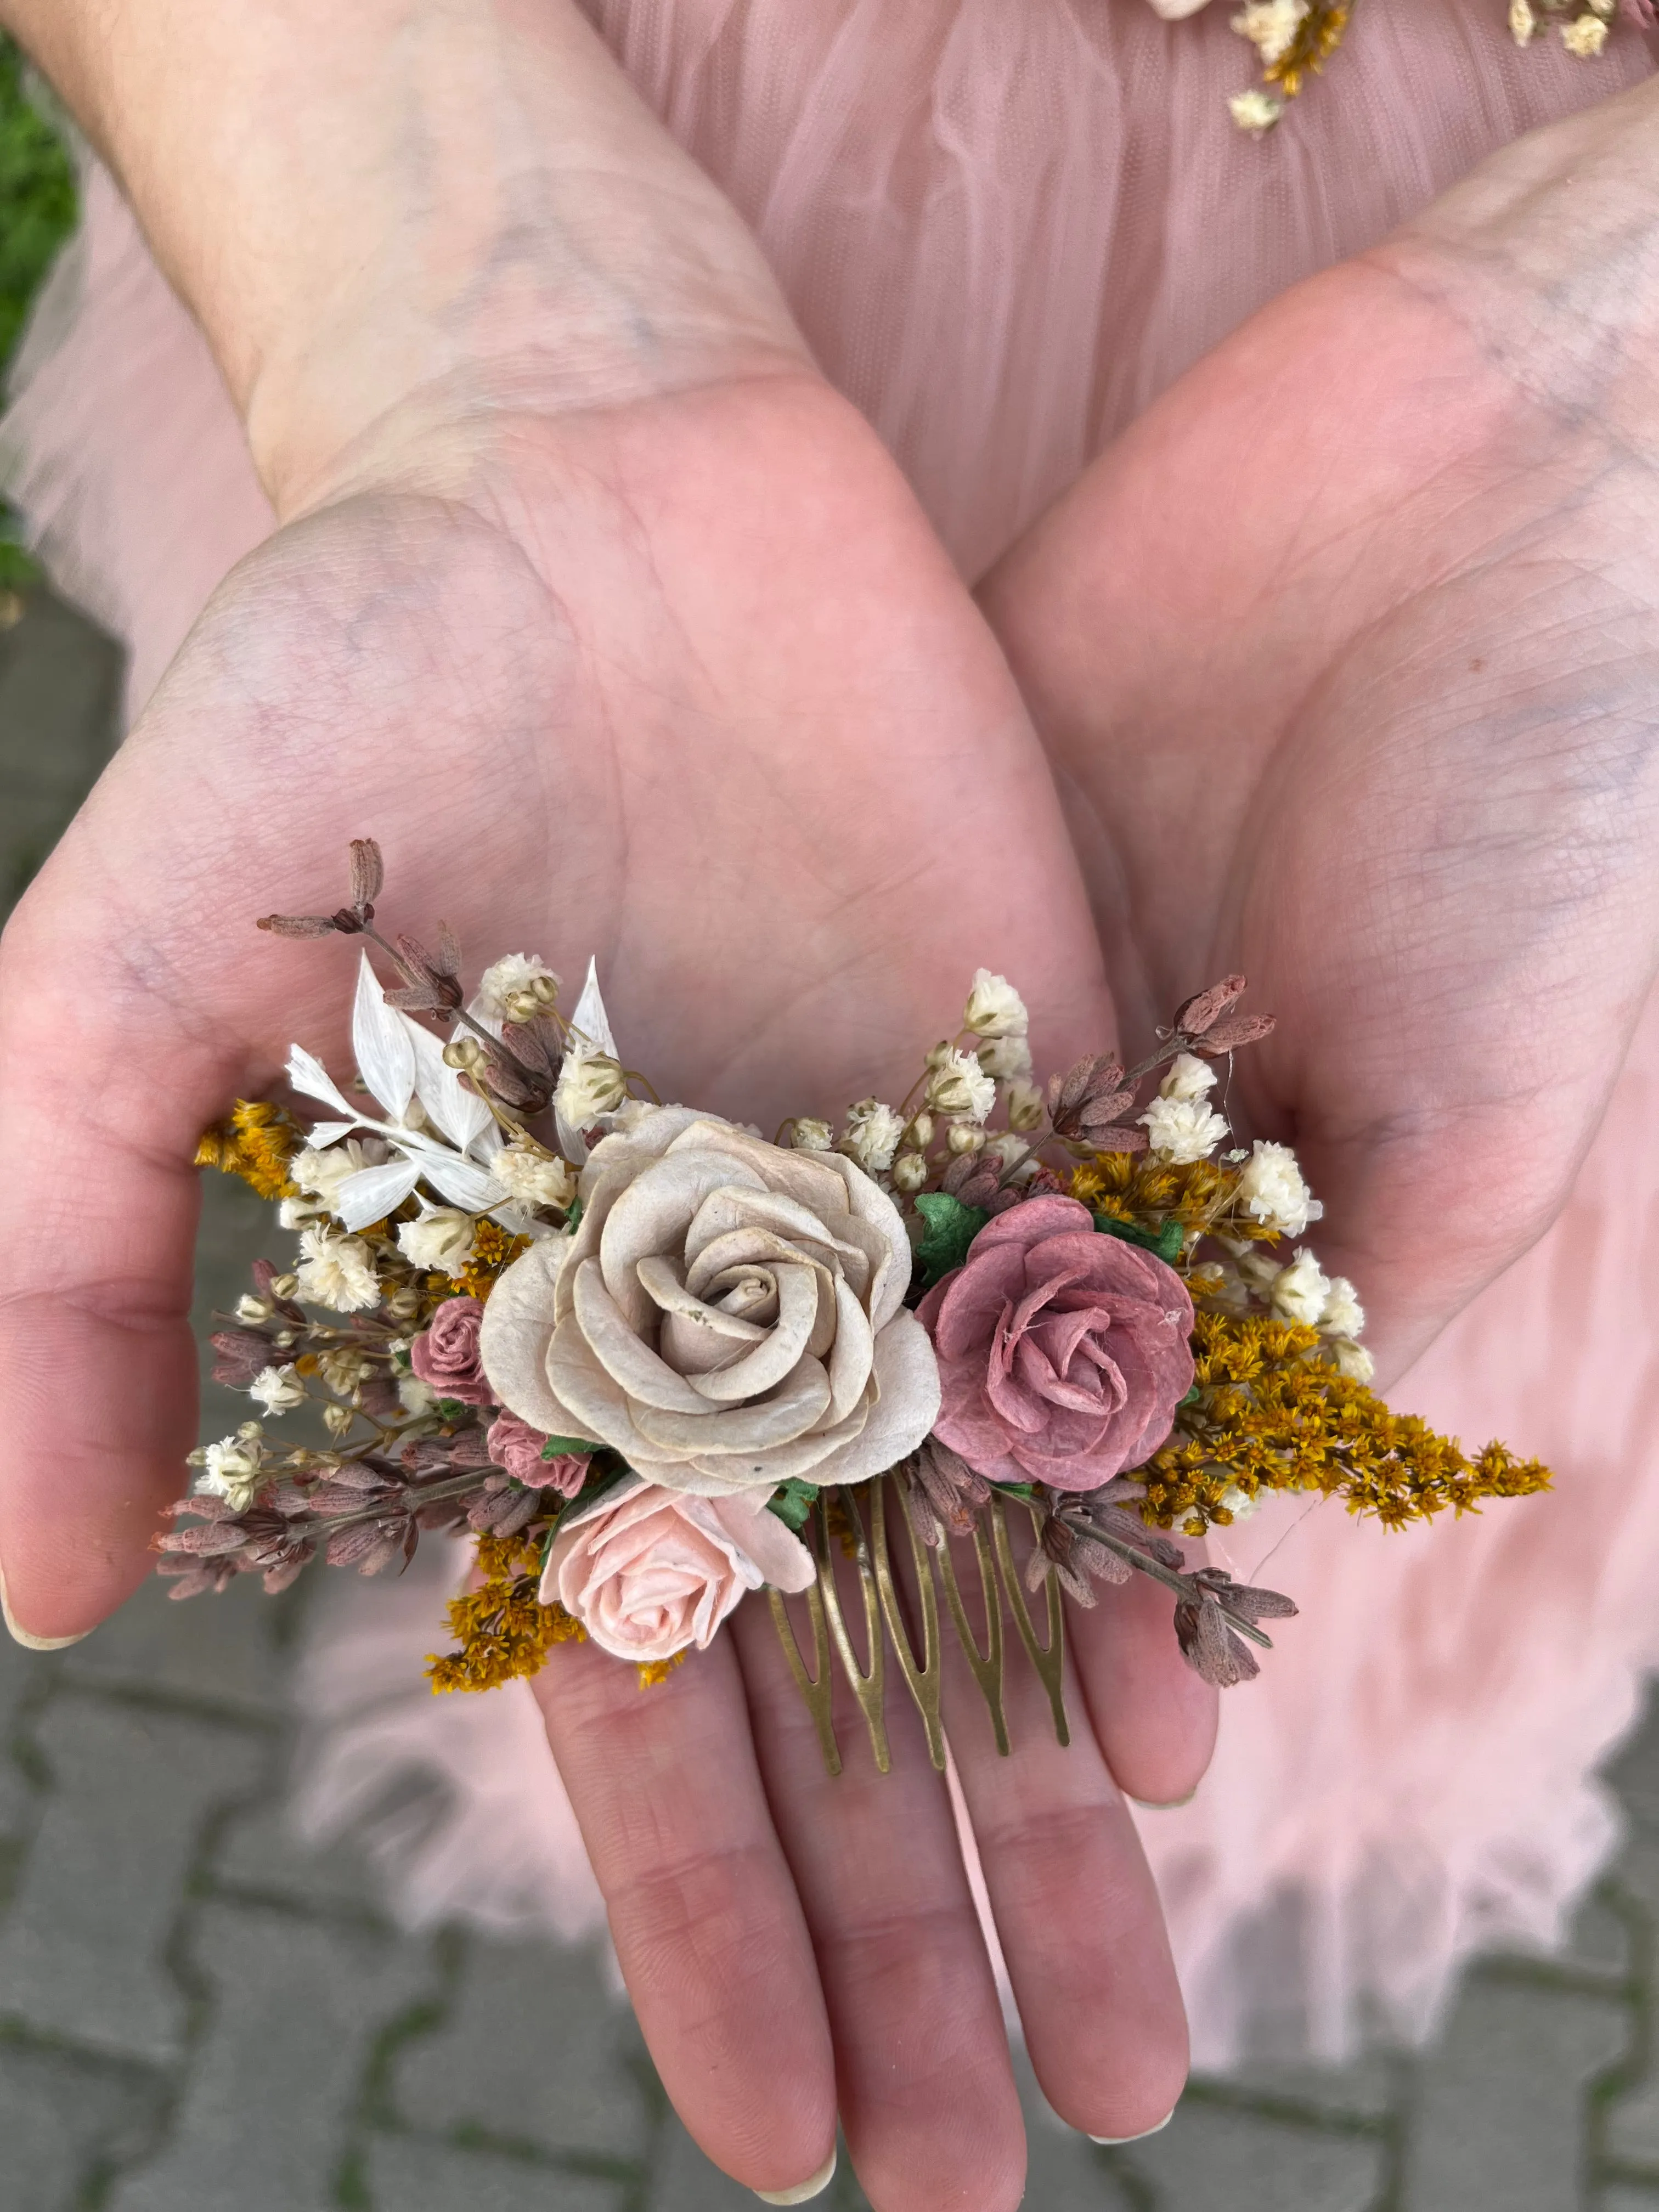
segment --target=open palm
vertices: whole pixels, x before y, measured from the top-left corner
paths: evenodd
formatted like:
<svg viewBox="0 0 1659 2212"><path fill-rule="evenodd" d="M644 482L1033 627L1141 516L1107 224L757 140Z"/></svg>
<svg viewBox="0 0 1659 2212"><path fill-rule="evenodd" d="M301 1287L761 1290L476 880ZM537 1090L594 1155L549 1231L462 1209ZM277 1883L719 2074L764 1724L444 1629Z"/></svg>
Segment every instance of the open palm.
<svg viewBox="0 0 1659 2212"><path fill-rule="evenodd" d="M343 1066L353 947L282 943L252 929L256 913L332 907L347 838L377 836L390 869L383 923L421 933L447 917L477 969L505 950L542 951L569 975L595 951L623 1047L672 1095L766 1123L890 1085L956 1014L975 963L1005 966L1040 1009L1038 1050L1054 1058L1104 1038L1111 1018L1091 925L1042 756L1000 653L875 441L821 385L786 373L556 422L532 416L422 442L399 472L292 523L234 573L7 933L0 952L1 1387L10 1424L0 1538L12 1615L40 1638L84 1632L133 1588L194 1431L195 1362L187 1328L197 1132L234 1097L268 1091L295 1036ZM762 1612L649 1698L592 1649L561 1648L538 1684L644 2027L675 2100L710 2154L757 2188L786 2189L822 2165L840 2112L866 2186L882 2212L1017 2203L1024 2174L1019 2120L995 1993L939 1783L911 1743L890 1778L828 1779ZM1149 1881L1117 1789L1175 1796L1194 1782L1208 1747L1210 1699L1182 1671L1153 1594L1112 1594L1079 1640L1074 1711L1091 1698L1099 1728L1061 1754L1031 1711L1010 1762L963 1750L959 1764L1038 2069L1060 2110L1097 2135L1129 2135L1164 2117L1184 2072L1184 2027Z"/></svg>
<svg viewBox="0 0 1659 2212"><path fill-rule="evenodd" d="M1108 452L989 580L983 597L1054 759L1128 1028L1215 967L1242 967L1281 1018L1276 1038L1240 1070L1237 1103L1262 1133L1292 1136L1328 1209L1321 1253L1359 1284L1385 1372L1401 1368L1468 1298L1548 1225L1593 1133L1659 957L1659 248L1651 214L1659 182L1659 96L1650 84L1510 146L1383 246L1288 291L1182 380Z"/></svg>

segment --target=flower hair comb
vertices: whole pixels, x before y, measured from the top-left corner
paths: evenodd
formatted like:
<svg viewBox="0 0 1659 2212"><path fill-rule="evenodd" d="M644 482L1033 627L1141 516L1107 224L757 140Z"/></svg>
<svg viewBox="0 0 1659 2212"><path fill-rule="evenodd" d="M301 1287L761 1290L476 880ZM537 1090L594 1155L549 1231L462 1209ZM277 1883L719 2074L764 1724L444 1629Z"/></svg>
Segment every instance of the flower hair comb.
<svg viewBox="0 0 1659 2212"><path fill-rule="evenodd" d="M268 916L259 927L284 936L361 935L398 979L385 988L363 951L353 1011L354 1091L297 1045L287 1066L291 1091L325 1112L305 1126L284 1104L240 1102L197 1153L276 1201L300 1251L286 1272L264 1261L216 1346L217 1380L246 1390L264 1416L192 1456L197 1480L155 1542L177 1598L222 1589L247 1571L281 1590L314 1558L372 1574L411 1558L423 1534L471 1538L475 1571L448 1610L454 1649L429 1662L435 1690L482 1690L539 1669L554 1643L585 1636L652 1681L713 1637L745 1594L763 1589L831 1772L842 1763L833 1711L837 1669L854 1695L879 1770L891 1763L884 1708L890 1667L921 1712L934 1765L946 1761L939 1687L948 1622L1006 1752L1005 1669L1023 1654L1044 1684L1062 1744L1065 1608L1139 1572L1169 1589L1180 1650L1215 1685L1246 1680L1291 1600L1190 1559L1179 1540L1243 1520L1269 1492L1321 1493L1392 1526L1546 1486L1547 1471L1492 1443L1474 1459L1373 1394L1355 1289L1294 1244L1322 1212L1285 1145L1237 1146L1214 1102L1218 1066L1272 1031L1234 975L1188 1000L1139 1066L1095 1054L1038 1086L1020 996L1000 975L976 973L956 1037L934 1043L901 1103L861 1099L841 1124L794 1116L770 1139L691 1106L661 1103L618 1052L593 974L567 1017L559 981L538 957L497 958L469 999L448 930L433 951L374 927L382 860L368 840L354 843L349 902L331 916ZM266 1422L310 1407L326 1441L283 1446Z"/></svg>

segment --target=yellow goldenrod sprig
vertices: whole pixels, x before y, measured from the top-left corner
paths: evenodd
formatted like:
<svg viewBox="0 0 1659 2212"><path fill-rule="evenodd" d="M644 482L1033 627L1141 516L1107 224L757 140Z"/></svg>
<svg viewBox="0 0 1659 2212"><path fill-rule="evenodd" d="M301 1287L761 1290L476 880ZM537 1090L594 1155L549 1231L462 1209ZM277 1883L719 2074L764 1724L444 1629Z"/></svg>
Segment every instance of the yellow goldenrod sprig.
<svg viewBox="0 0 1659 2212"><path fill-rule="evenodd" d="M1264 1316L1200 1310L1194 1323L1195 1390L1169 1441L1137 1478L1146 1484L1143 1515L1152 1524L1199 1535L1211 1524L1228 1525L1237 1504L1268 1490L1294 1490L1340 1497L1350 1510L1399 1528L1440 1513L1473 1511L1486 1498L1525 1495L1550 1486L1549 1469L1492 1442L1472 1458L1415 1415L1394 1413L1366 1385L1340 1373L1316 1329Z"/></svg>
<svg viewBox="0 0 1659 2212"><path fill-rule="evenodd" d="M306 1133L284 1108L269 1102L236 1101L230 1117L205 1129L198 1141L193 1161L198 1167L212 1167L242 1178L263 1198L274 1200L298 1195L288 1173L289 1164L307 1142Z"/></svg>

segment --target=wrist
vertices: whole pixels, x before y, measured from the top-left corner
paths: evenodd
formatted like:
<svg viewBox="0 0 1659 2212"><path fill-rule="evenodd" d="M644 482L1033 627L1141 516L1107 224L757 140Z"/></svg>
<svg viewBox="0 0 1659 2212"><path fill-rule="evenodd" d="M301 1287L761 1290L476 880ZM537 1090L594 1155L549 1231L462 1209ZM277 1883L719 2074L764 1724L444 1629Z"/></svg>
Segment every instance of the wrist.
<svg viewBox="0 0 1659 2212"><path fill-rule="evenodd" d="M757 247L727 202L647 110L573 0L468 0L287 1L280 10L213 0L132 0L112 15L100 0L0 0L120 177L161 262L206 331L246 424L262 481L284 517L352 480L415 421L477 425L503 411L556 412L618 403L805 359L805 349Z"/></svg>

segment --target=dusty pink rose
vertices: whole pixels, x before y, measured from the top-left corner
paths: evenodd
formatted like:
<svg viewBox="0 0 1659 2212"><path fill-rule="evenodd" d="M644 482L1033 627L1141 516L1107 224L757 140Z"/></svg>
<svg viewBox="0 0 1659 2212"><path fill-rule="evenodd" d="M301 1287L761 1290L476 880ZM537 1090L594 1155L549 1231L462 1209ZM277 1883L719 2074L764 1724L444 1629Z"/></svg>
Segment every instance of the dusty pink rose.
<svg viewBox="0 0 1659 2212"><path fill-rule="evenodd" d="M577 1495L585 1480L591 1456L588 1453L563 1453L544 1460L541 1455L547 1440L545 1434L507 1411L499 1413L487 1431L489 1460L526 1486L555 1490L566 1498Z"/></svg>
<svg viewBox="0 0 1659 2212"><path fill-rule="evenodd" d="M672 1492L638 1480L627 1481L560 1529L543 1573L541 1601L558 1601L580 1621L595 1643L615 1656L640 1662L665 1661L692 1644L704 1650L746 1590L768 1583L787 1591L804 1590L814 1578L814 1564L805 1547L765 1504L766 1492L750 1490L720 1498Z"/></svg>
<svg viewBox="0 0 1659 2212"><path fill-rule="evenodd" d="M1000 1481L1041 1481L1061 1491L1088 1491L1142 1463L1167 1437L1176 1407L1193 1383L1191 1300L1178 1276L1153 1254L1095 1230L1088 1208L1072 1198L1053 1194L1019 1204L990 1222L974 1240L966 1263L931 1290L917 1310L933 1339L940 1369L942 1404L934 1432L981 1475Z"/></svg>
<svg viewBox="0 0 1659 2212"><path fill-rule="evenodd" d="M459 1296L446 1301L437 1308L428 1330L414 1339L410 1349L413 1372L441 1397L472 1404L489 1403L493 1395L479 1357L479 1332L484 1309L479 1299Z"/></svg>

